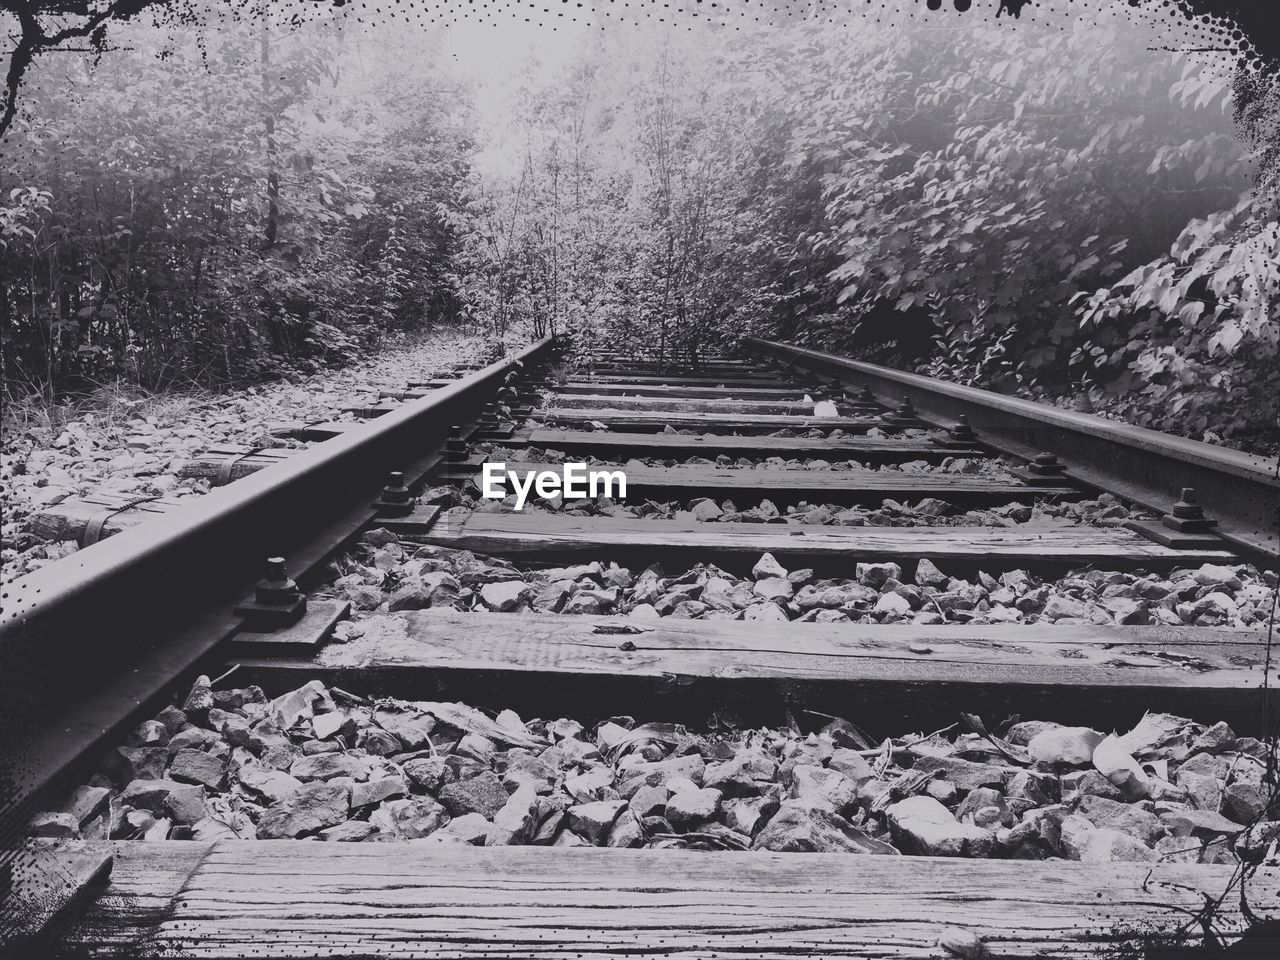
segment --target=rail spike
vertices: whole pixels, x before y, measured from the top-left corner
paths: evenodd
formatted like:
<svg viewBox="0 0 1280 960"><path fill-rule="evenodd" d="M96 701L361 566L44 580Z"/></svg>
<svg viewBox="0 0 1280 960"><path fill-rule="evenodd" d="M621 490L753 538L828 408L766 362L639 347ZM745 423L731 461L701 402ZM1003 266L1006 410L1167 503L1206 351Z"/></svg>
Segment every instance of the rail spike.
<svg viewBox="0 0 1280 960"><path fill-rule="evenodd" d="M404 516L412 512L414 505L414 498L404 481L404 474L399 471L394 471L389 474L380 496L372 505L380 516L395 517Z"/></svg>
<svg viewBox="0 0 1280 960"><path fill-rule="evenodd" d="M290 625L300 620L307 608L306 597L288 575L285 559L279 555L266 558L262 577L256 582L253 600L241 604L235 608L237 613L245 617L254 627L271 629Z"/></svg>

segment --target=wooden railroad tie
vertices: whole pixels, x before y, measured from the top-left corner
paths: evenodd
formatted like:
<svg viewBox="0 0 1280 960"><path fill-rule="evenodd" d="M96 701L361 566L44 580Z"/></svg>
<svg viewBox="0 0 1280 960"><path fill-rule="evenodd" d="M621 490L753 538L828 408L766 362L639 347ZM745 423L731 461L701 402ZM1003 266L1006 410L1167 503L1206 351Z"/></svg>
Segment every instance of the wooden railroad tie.
<svg viewBox="0 0 1280 960"><path fill-rule="evenodd" d="M753 562L768 551L785 564L792 562L851 568L854 561L894 561L910 566L921 557L965 568L1003 569L1099 565L1119 568L1185 566L1231 562L1234 554L1222 549L1180 550L1159 545L1127 529L1086 526L946 527L866 527L587 517L542 513L474 513L460 520L445 515L425 538L436 545L522 559L570 557L660 559L692 563L712 555L741 564Z"/></svg>
<svg viewBox="0 0 1280 960"><path fill-rule="evenodd" d="M914 473L897 471L748 468L725 468L712 465L688 465L671 467L628 466L617 468L626 474L628 503L645 499L664 500L679 497L704 496L739 500L739 506L751 505L741 498L760 497L789 500L813 498L820 502L877 502L887 497L898 499L941 498L949 502L999 504L1042 497L1079 498L1082 492L1068 484L1031 486L1019 480L934 472ZM557 470L560 465L547 461L506 461L506 470L518 472ZM490 458L478 455L470 461L477 470Z"/></svg>
<svg viewBox="0 0 1280 960"><path fill-rule="evenodd" d="M824 417L809 415L749 414L718 414L707 412L629 410L616 408L580 408L550 407L533 411L533 420L570 426L599 422L612 429L660 431L669 426L673 428L688 427L709 431L769 432L785 428L800 430L820 429L825 430L841 429L847 432L865 432L873 427L891 431L891 426L874 417Z"/></svg>
<svg viewBox="0 0 1280 960"><path fill-rule="evenodd" d="M926 440L896 437L871 438L854 436L831 439L759 435L749 436L730 436L714 434L616 433L601 431L562 430L540 427L516 434L509 443L578 454L619 455L624 459L635 457L677 458L696 456L710 458L722 455L759 459L777 456L785 459L818 458L834 461L855 460L866 463L884 463L923 460L938 462L951 457L987 456L978 449L946 449Z"/></svg>
<svg viewBox="0 0 1280 960"><path fill-rule="evenodd" d="M303 841L139 842L118 842L111 896L101 898L50 947L49 957L76 956L109 942L122 953L203 958L313 956L319 944L325 957L427 956L528 958L682 955L695 960L737 955L763 960L805 957L905 960L944 955L938 939L957 926L980 937L995 958L1088 957L1151 931L1171 928L1205 905L1202 893L1226 889L1233 867L1177 864L1037 862L833 854L750 853L710 854L691 851L444 846L422 843L320 843ZM1263 867L1252 877L1253 902L1270 903L1280 891L1280 869ZM1220 920L1238 924L1237 898L1226 898Z"/></svg>

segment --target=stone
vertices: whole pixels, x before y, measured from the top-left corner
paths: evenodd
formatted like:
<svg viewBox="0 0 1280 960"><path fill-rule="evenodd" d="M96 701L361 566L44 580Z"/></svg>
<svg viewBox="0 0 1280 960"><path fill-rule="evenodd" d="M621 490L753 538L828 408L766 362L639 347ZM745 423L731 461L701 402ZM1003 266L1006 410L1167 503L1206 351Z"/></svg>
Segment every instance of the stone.
<svg viewBox="0 0 1280 960"><path fill-rule="evenodd" d="M770 602L750 605L743 613L743 620L751 622L785 622L790 619L784 611L775 603Z"/></svg>
<svg viewBox="0 0 1280 960"><path fill-rule="evenodd" d="M268 808L259 820L257 832L258 839L289 839L315 832L322 828L334 826L347 820L350 814L349 789L346 785L317 782L304 785L293 795Z"/></svg>
<svg viewBox="0 0 1280 960"><path fill-rule="evenodd" d="M775 577L761 579L755 582L753 589L754 595L768 600L781 601L789 600L794 595L794 587L788 579Z"/></svg>
<svg viewBox="0 0 1280 960"><path fill-rule="evenodd" d="M369 822L375 825L381 832L404 839L417 839L429 836L450 822L451 818L445 807L432 798L424 796L415 796L384 801L369 817Z"/></svg>
<svg viewBox="0 0 1280 960"><path fill-rule="evenodd" d="M831 769L838 771L855 784L859 786L874 777L874 771L870 763L855 750L842 747L835 749L828 760L827 766Z"/></svg>
<svg viewBox="0 0 1280 960"><path fill-rule="evenodd" d="M1232 835L1245 830L1244 826L1215 812L1186 808L1161 814L1161 820L1170 832L1182 836L1191 834L1208 835Z"/></svg>
<svg viewBox="0 0 1280 960"><path fill-rule="evenodd" d="M963 792L986 786L1002 788L1007 778L1013 774L1013 769L994 765L974 762L955 757L940 757L924 756L917 759L913 767L915 771L934 774L952 782Z"/></svg>
<svg viewBox="0 0 1280 960"><path fill-rule="evenodd" d="M202 728L191 726L172 736L167 745L168 755L173 756L185 749L225 753L227 746L216 732Z"/></svg>
<svg viewBox="0 0 1280 960"><path fill-rule="evenodd" d="M146 810L158 816L164 816L179 824L193 824L207 815L203 786L179 783L171 780L158 779L154 780L135 780L128 784L121 795L121 802L128 806Z"/></svg>
<svg viewBox="0 0 1280 960"><path fill-rule="evenodd" d="M1120 790L1095 769L1091 769L1084 771L1077 771L1060 778L1062 801L1074 800L1083 795L1093 795L1121 801L1124 797Z"/></svg>
<svg viewBox="0 0 1280 960"><path fill-rule="evenodd" d="M641 786L631 797L628 806L632 813L641 818L657 815L661 815L665 812L666 804L669 792L665 786Z"/></svg>
<svg viewBox="0 0 1280 960"><path fill-rule="evenodd" d="M565 580L560 580L541 586L532 598L531 603L534 609L541 612L559 612L570 597L573 581Z"/></svg>
<svg viewBox="0 0 1280 960"><path fill-rule="evenodd" d="M531 841L538 827L538 794L533 787L524 784L511 794L507 801L494 817L492 825L488 829L485 844L489 846L524 844Z"/></svg>
<svg viewBox="0 0 1280 960"><path fill-rule="evenodd" d="M891 579L901 581L902 577L902 569L897 563L857 563L855 569L855 576L861 584L877 589L884 585L887 580Z"/></svg>
<svg viewBox="0 0 1280 960"><path fill-rule="evenodd" d="M705 498L693 502L690 507L690 511L696 520L701 521L715 521L723 515L723 510L713 501Z"/></svg>
<svg viewBox="0 0 1280 960"><path fill-rule="evenodd" d="M786 800L781 803L778 810L757 834L751 849L781 852L834 852L895 855L899 852L890 844L874 839L831 811L797 800Z"/></svg>
<svg viewBox="0 0 1280 960"><path fill-rule="evenodd" d="M443 757L420 757L405 762L401 767L413 785L431 793L438 793L442 787L456 779L454 771Z"/></svg>
<svg viewBox="0 0 1280 960"><path fill-rule="evenodd" d="M240 767L236 775L238 782L253 795L262 798L270 804L276 804L296 794L302 788L302 782L286 772L277 769L264 767L253 764L247 764Z"/></svg>
<svg viewBox="0 0 1280 960"><path fill-rule="evenodd" d="M357 746L363 749L369 754L379 756L389 756L401 752L404 748L400 740L386 731L376 727L364 727L359 731L356 741Z"/></svg>
<svg viewBox="0 0 1280 960"><path fill-rule="evenodd" d="M486 583L480 587L479 596L482 603L488 610L499 612L508 612L517 608L524 598L528 590L527 584L516 579L492 583Z"/></svg>
<svg viewBox="0 0 1280 960"><path fill-rule="evenodd" d="M754 836L759 828L776 812L779 806L779 800L771 796L731 799L723 802L722 809L725 823L731 828L750 837Z"/></svg>
<svg viewBox="0 0 1280 960"><path fill-rule="evenodd" d="M1076 813L1086 818L1096 827L1118 831L1134 838L1149 846L1166 833L1166 828L1158 817L1139 806L1096 796L1084 795L1076 805Z"/></svg>
<svg viewBox="0 0 1280 960"><path fill-rule="evenodd" d="M1118 831L1095 827L1085 816L1069 815L1063 821L1060 828L1060 842L1063 855L1068 859L1086 862L1151 862L1157 860L1159 855L1152 849L1137 839Z"/></svg>
<svg viewBox="0 0 1280 960"><path fill-rule="evenodd" d="M707 765L702 778L702 785L720 790L727 796L747 796L759 794L762 786L774 780L778 772L778 762L758 751L744 750L728 760Z"/></svg>
<svg viewBox="0 0 1280 960"><path fill-rule="evenodd" d="M764 553L751 569L752 577L758 580L763 580L776 578L785 580L788 576L788 571L775 559L771 553Z"/></svg>
<svg viewBox="0 0 1280 960"><path fill-rule="evenodd" d="M289 773L300 781L325 780L337 777L364 778L368 771L367 763L359 758L341 753L328 752L308 756L304 756L294 761L289 768Z"/></svg>
<svg viewBox="0 0 1280 960"><path fill-rule="evenodd" d="M1103 739L1094 750L1092 760L1094 767L1116 787L1126 799L1133 800L1140 799L1150 796L1152 788L1150 779L1143 771L1135 759L1118 744L1118 738L1113 734Z"/></svg>
<svg viewBox="0 0 1280 960"><path fill-rule="evenodd" d="M676 791L667 799L665 817L676 829L692 829L698 824L714 818L719 808L723 796L720 790L710 788L697 788Z"/></svg>
<svg viewBox="0 0 1280 960"><path fill-rule="evenodd" d="M1189 801L1195 809L1217 813L1221 810L1223 798L1222 782L1214 776L1180 770L1175 776L1176 784L1187 792Z"/></svg>
<svg viewBox="0 0 1280 960"><path fill-rule="evenodd" d="M934 798L919 795L909 797L890 805L884 812L889 823L902 819L916 819L933 823L947 823L955 819L952 813L942 804Z"/></svg>
<svg viewBox="0 0 1280 960"><path fill-rule="evenodd" d="M1196 584L1203 586L1210 586L1235 590L1239 590L1243 584L1232 568L1215 564L1205 563L1191 575Z"/></svg>
<svg viewBox="0 0 1280 960"><path fill-rule="evenodd" d="M166 745L170 737L169 731L165 725L157 720L147 720L138 725L130 735L128 739L128 746L162 746Z"/></svg>
<svg viewBox="0 0 1280 960"><path fill-rule="evenodd" d="M624 810L613 824L608 835L606 846L613 848L637 848L644 845L644 834L639 819L629 810Z"/></svg>
<svg viewBox="0 0 1280 960"><path fill-rule="evenodd" d="M327 713L319 714L312 718L312 733L317 740L326 740L343 731L350 733L355 731L356 723L340 710Z"/></svg>
<svg viewBox="0 0 1280 960"><path fill-rule="evenodd" d="M570 806L567 811L570 830L580 835L593 845L601 845L606 838L614 822L627 804L625 800L602 800Z"/></svg>
<svg viewBox="0 0 1280 960"><path fill-rule="evenodd" d="M627 780L620 780L616 788L620 796L628 799L643 786L655 786L664 784L673 777L685 776L698 786L702 784L706 765L702 758L695 753L652 762L637 764L626 769Z"/></svg>
<svg viewBox="0 0 1280 960"><path fill-rule="evenodd" d="M1095 748L1104 740L1104 735L1087 727L1067 727L1063 726L1045 730L1035 735L1027 744L1028 754L1034 759L1046 764L1061 764L1081 765L1091 763Z"/></svg>
<svg viewBox="0 0 1280 960"><path fill-rule="evenodd" d="M941 572L937 566L930 560L922 557L917 563L914 580L917 585L923 587L927 586L942 589L947 586L951 578Z"/></svg>
<svg viewBox="0 0 1280 960"><path fill-rule="evenodd" d="M529 755L519 757L510 762L502 774L503 786L513 794L520 786L527 785L533 787L537 793L549 793L558 772L541 757Z"/></svg>
<svg viewBox="0 0 1280 960"><path fill-rule="evenodd" d="M1268 789L1260 783L1237 781L1227 785L1223 792L1222 809L1225 814L1235 820L1245 823L1251 823L1261 818L1267 810Z"/></svg>
<svg viewBox="0 0 1280 960"><path fill-rule="evenodd" d="M473 846L489 845L489 838L493 830L493 825L480 814L470 813L450 820L447 824L428 835L428 840L444 843L455 843Z"/></svg>
<svg viewBox="0 0 1280 960"><path fill-rule="evenodd" d="M1083 602L1064 595L1052 595L1045 604L1041 616L1045 619L1052 621L1070 618L1075 619L1087 620L1089 616L1089 605Z"/></svg>
<svg viewBox="0 0 1280 960"><path fill-rule="evenodd" d="M408 750L420 749L427 744L436 722L434 718L415 710L392 707L378 707L373 714L373 721L385 731L393 736Z"/></svg>
<svg viewBox="0 0 1280 960"><path fill-rule="evenodd" d="M461 816L467 813L478 813L491 821L509 801L509 796L501 781L490 771L486 770L474 776L447 784L438 791L438 798L452 816Z"/></svg>
<svg viewBox="0 0 1280 960"><path fill-rule="evenodd" d="M418 610L425 609L431 606L431 592L422 582L411 582L403 585L396 589L387 600L387 607L388 611Z"/></svg>
<svg viewBox="0 0 1280 960"><path fill-rule="evenodd" d="M179 751L170 762L168 774L171 779L184 783L199 784L212 789L217 789L222 782L225 772L225 764L221 759L201 750L184 749Z"/></svg>
<svg viewBox="0 0 1280 960"><path fill-rule="evenodd" d="M1192 741L1190 748L1191 753L1207 752L1216 754L1235 749L1237 742L1236 735L1229 725L1224 722L1218 722L1208 728Z"/></svg>
<svg viewBox="0 0 1280 960"><path fill-rule="evenodd" d="M857 784L845 777L840 771L810 764L800 764L793 767L791 795L794 799L805 801L823 806L839 814L846 816L857 804Z"/></svg>
<svg viewBox="0 0 1280 960"><path fill-rule="evenodd" d="M323 828L317 833L321 840L332 842L358 842L366 840L377 832L376 826L366 821L350 820L331 827Z"/></svg>
<svg viewBox="0 0 1280 960"><path fill-rule="evenodd" d="M905 852L923 856L958 857L989 857L995 845L995 835L992 831L972 823L962 823L953 819L939 823L906 818L899 821L890 831L895 841Z"/></svg>
<svg viewBox="0 0 1280 960"><path fill-rule="evenodd" d="M68 812L62 811L47 811L36 814L28 823L27 834L32 837L38 837L68 839L81 839L80 824L75 816Z"/></svg>
<svg viewBox="0 0 1280 960"><path fill-rule="evenodd" d="M912 610L910 602L902 595L891 592L883 595L878 599L873 609L885 619L901 618L909 615Z"/></svg>
<svg viewBox="0 0 1280 960"><path fill-rule="evenodd" d="M402 796L409 793L409 788L404 777L398 774L392 774L372 778L367 781L354 783L351 787L351 806L356 808L382 802L387 799Z"/></svg>

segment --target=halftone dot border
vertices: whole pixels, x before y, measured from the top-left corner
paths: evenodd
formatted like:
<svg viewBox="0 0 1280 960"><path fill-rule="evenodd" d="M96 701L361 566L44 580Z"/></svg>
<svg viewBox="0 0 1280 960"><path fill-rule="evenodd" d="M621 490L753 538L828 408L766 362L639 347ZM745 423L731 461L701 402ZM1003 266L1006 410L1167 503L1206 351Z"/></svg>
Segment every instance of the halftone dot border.
<svg viewBox="0 0 1280 960"><path fill-rule="evenodd" d="M424 27L444 27L465 21L483 22L514 19L534 29L551 29L591 14L603 28L657 23L692 30L699 24L717 24L723 29L739 29L746 23L782 27L808 19L825 19L833 26L852 26L868 19L877 22L886 11L908 11L908 21L961 17L998 21L1013 30L1026 22L1064 30L1074 18L1095 16L1124 3L1129 17L1160 28L1169 50L1186 50L1229 57L1246 69L1276 71L1280 64L1280 30L1270 29L1280 18L1271 0L842 0L813 0L793 3L788 0L596 0L311 0L225 0L207 11L197 10L191 0L156 0L139 11L138 17L166 20L176 29L184 27L216 29L220 22L259 19L267 3L276 24L297 25L327 9L338 8L358 22L373 15ZM5 894L4 872L15 866L29 811L12 807L20 774L6 761L9 752L0 740L0 895ZM5 688L0 693L20 700L26 691ZM0 941L11 927L0 914ZM6 502L4 486L0 486L0 512Z"/></svg>

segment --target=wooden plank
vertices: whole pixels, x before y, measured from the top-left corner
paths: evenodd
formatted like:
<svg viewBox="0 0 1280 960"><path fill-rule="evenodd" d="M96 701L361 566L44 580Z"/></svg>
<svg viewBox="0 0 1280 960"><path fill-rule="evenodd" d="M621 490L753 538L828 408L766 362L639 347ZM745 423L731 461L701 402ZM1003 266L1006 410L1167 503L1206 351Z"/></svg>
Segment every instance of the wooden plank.
<svg viewBox="0 0 1280 960"><path fill-rule="evenodd" d="M762 400L794 398L798 400L808 393L813 395L824 396L832 392L801 387L717 387L679 386L572 381L555 385L551 388L561 395L593 394L597 395L618 396L678 397L720 399L758 399Z"/></svg>
<svg viewBox="0 0 1280 960"><path fill-rule="evenodd" d="M341 408L340 412L364 419L372 419L394 411L400 408L400 404L387 402L381 403L361 403Z"/></svg>
<svg viewBox="0 0 1280 960"><path fill-rule="evenodd" d="M212 849L213 843L192 841L122 841L113 843L82 844L88 848L106 849L115 859L109 885L100 895L60 926L55 942L46 945L45 957L82 956L133 958L159 955L147 946L160 922L170 914L184 886Z"/></svg>
<svg viewBox="0 0 1280 960"><path fill-rule="evenodd" d="M250 447L234 448L236 447L205 450L192 459L178 461L175 473L180 477L195 478L207 478L217 485L236 480L287 459L298 451L292 448L274 448L252 452ZM222 479L229 465L230 477Z"/></svg>
<svg viewBox="0 0 1280 960"><path fill-rule="evenodd" d="M966 860L837 854L703 853L684 851L442 846L426 843L345 844L299 841L224 841L208 852L151 936L138 942L151 955L188 958L285 957L578 958L678 956L687 960L833 958L930 958L945 955L936 942L947 929L958 926L973 932L1000 958L1092 957L1141 933L1173 929L1230 882L1230 866ZM146 849L118 857L117 871L136 887L147 888ZM1261 868L1252 881L1253 903L1271 903L1280 887L1277 868ZM132 904L115 904L119 927L133 931L143 927ZM1226 933L1240 930L1235 897L1226 897L1220 920ZM68 934L52 956L73 956L94 945Z"/></svg>
<svg viewBox="0 0 1280 960"><path fill-rule="evenodd" d="M1087 526L1061 527L1022 525L1010 528L964 527L854 527L790 524L767 524L605 517L579 517L562 514L514 513L474 513L460 520L444 516L424 539L440 545L523 559L588 556L621 561L659 556L668 561L752 562L765 552L773 553L784 565L835 563L850 570L854 561L897 561L909 570L920 557L965 568L978 565L992 572L1014 567L1039 567L1046 564L1080 566L1099 564L1109 568L1187 566L1232 560L1232 554L1224 550L1176 550L1153 543L1128 530Z"/></svg>
<svg viewBox="0 0 1280 960"><path fill-rule="evenodd" d="M627 500L701 496L739 498L746 496L763 496L786 501L812 497L827 503L875 502L887 497L906 500L934 497L957 503L980 503L1001 504L1017 500L1029 501L1046 497L1080 498L1083 492L1068 485L1033 487L1018 480L936 472L908 473L899 471L747 468L725 468L707 465L667 467L626 466ZM547 470L559 472L562 465L548 461L506 461L506 469L519 473ZM477 466L492 458L477 454L470 462Z"/></svg>
<svg viewBox="0 0 1280 960"><path fill-rule="evenodd" d="M312 423L298 422L278 424L271 427L269 432L273 436L312 441L323 441L361 427L364 423L357 421L330 421Z"/></svg>
<svg viewBox="0 0 1280 960"><path fill-rule="evenodd" d="M786 384L773 374L747 377L741 376L699 376L679 374L661 375L629 375L601 374L589 375L581 372L575 375L575 379L589 382L653 385L731 387L774 387Z"/></svg>
<svg viewBox="0 0 1280 960"><path fill-rule="evenodd" d="M88 844L51 840L28 840L13 852L12 863L5 857L5 865L12 867L12 881L0 890L0 897L3 901L3 916L0 920L0 956L38 956L44 939L55 934L71 914L93 898L106 883L112 868L112 857L108 844Z"/></svg>
<svg viewBox="0 0 1280 960"><path fill-rule="evenodd" d="M274 693L294 689L317 676L341 685L357 675L363 693L412 698L429 689L435 697L544 716L549 701L581 716L630 715L703 724L716 712L753 724L783 724L785 709L848 714L876 737L947 725L962 711L977 710L991 720L1019 713L1024 717L1123 728L1136 722L1145 710L1162 710L1212 723L1224 720L1242 733L1258 727L1266 647L1264 631L1219 628L1102 626L1069 624L938 625L876 624L663 619L642 621L623 616L487 613L432 609L366 619L363 636L328 646L308 659L260 661L237 656L243 679ZM1269 694L1280 706L1280 689Z"/></svg>
<svg viewBox="0 0 1280 960"><path fill-rule="evenodd" d="M154 517L162 515L182 503L184 498L168 497L138 501L139 497L105 493L98 493L65 500L58 504L44 508L30 518L30 531L44 541L57 542L69 540L81 541L89 524L98 518L109 514L101 530L99 539L104 539Z"/></svg>
<svg viewBox="0 0 1280 960"><path fill-rule="evenodd" d="M731 360L699 362L695 364L675 361L660 362L631 359L619 359L615 360L590 361L581 365L590 370L641 374L658 373L675 373L701 375L709 375L771 372L767 366L755 361Z"/></svg>
<svg viewBox="0 0 1280 960"><path fill-rule="evenodd" d="M855 460L866 463L906 462L916 460L939 462L950 457L987 456L977 449L957 450L943 448L923 440L892 437L883 438L849 437L822 439L752 436L695 435L652 433L618 433L537 428L516 437L512 443L525 443L535 447L600 455L617 454L623 458L638 457L674 458L696 456L713 458L719 455L761 459L776 456L786 458L818 458L830 460Z"/></svg>
<svg viewBox="0 0 1280 960"><path fill-rule="evenodd" d="M893 429L875 417L826 417L761 414L736 414L718 415L711 413L673 411L660 413L612 408L573 409L562 407L549 407L533 411L532 419L569 425L599 422L611 428L623 430L662 430L668 426L675 428L688 427L708 431L772 431L784 428L800 430L819 429L864 432L873 427L889 430Z"/></svg>
<svg viewBox="0 0 1280 960"><path fill-rule="evenodd" d="M554 401L557 407L564 409L609 409L633 411L684 411L711 414L777 414L808 417L813 415L814 402L801 399L787 400L775 400L712 398L638 397L599 395L572 395L557 395ZM834 401L839 416L847 416L854 412L862 413L866 410L865 406L841 399Z"/></svg>

